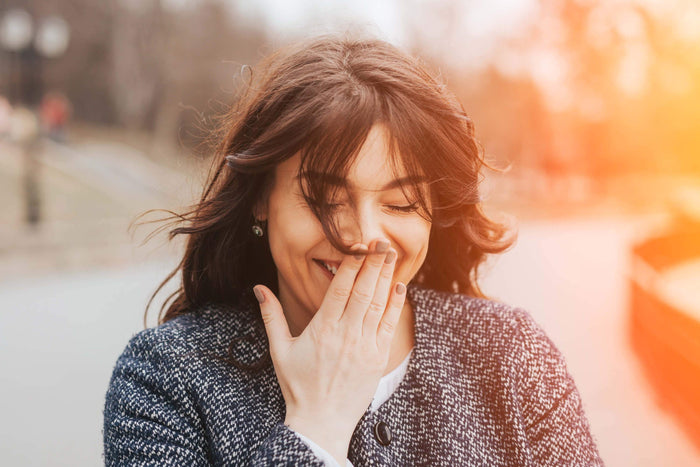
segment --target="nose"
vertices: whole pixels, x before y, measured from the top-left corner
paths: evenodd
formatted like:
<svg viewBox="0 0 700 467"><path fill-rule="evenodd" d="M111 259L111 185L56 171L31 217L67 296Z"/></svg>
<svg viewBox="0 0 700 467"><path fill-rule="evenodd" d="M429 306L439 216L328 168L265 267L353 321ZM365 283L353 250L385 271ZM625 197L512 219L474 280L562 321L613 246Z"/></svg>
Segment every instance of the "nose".
<svg viewBox="0 0 700 467"><path fill-rule="evenodd" d="M350 238L350 244L361 242L367 246L373 240L377 238L388 238L386 231L382 222L381 215L379 208L370 203L364 203L356 206L345 215L341 221L341 231L344 238Z"/></svg>

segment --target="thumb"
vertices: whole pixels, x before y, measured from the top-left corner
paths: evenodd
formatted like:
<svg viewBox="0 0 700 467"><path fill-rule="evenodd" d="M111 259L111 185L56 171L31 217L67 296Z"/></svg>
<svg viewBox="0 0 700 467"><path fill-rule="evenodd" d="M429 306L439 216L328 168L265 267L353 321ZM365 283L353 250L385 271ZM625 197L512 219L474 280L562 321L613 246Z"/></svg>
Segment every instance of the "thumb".
<svg viewBox="0 0 700 467"><path fill-rule="evenodd" d="M293 339L289 329L282 307L276 296L266 286L260 285L256 285L253 289L255 296L259 303L263 320L270 345L270 351L276 355L278 350Z"/></svg>

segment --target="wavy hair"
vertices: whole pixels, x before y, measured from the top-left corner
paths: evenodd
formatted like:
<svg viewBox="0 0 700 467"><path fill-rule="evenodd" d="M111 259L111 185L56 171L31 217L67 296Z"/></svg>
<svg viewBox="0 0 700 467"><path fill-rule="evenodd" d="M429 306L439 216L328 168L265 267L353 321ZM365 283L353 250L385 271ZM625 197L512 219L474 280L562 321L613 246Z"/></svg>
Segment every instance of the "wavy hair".
<svg viewBox="0 0 700 467"><path fill-rule="evenodd" d="M299 152L301 156L299 187L332 245L346 255L350 245L343 244L329 202L335 187L329 180L343 180L372 126L381 123L389 131L389 160L395 173L401 165L409 176L422 176L428 184L431 200L413 185L402 186L419 204L421 214L432 222L427 257L412 282L434 289L484 298L477 282L479 268L488 254L501 253L515 241L505 226L489 219L482 210L479 193L480 171L487 164L474 134L474 125L459 102L421 62L382 40L326 35L292 45L264 58L236 103L221 120L215 157L200 201L185 212L171 217L169 238L186 235L186 249L180 263L157 288L146 307L144 322L154 296L178 273L182 274L180 287L164 301L158 317L159 325L205 303L231 303L251 298L253 285L264 284L277 294L277 272L266 238L260 239L251 232L256 204L270 192L276 166Z"/></svg>

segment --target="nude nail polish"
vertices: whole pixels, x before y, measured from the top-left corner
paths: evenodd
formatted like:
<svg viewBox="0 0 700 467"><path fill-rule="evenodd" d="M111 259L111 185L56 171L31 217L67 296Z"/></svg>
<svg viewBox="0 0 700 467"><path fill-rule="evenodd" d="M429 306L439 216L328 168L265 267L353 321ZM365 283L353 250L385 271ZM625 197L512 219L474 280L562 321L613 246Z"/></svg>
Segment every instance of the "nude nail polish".
<svg viewBox="0 0 700 467"><path fill-rule="evenodd" d="M265 297L261 290L256 287L254 287L253 290L255 296L259 303L263 303L265 301Z"/></svg>
<svg viewBox="0 0 700 467"><path fill-rule="evenodd" d="M359 243L352 246L351 249L353 251L365 253L367 251L367 247L363 244ZM357 254L353 255L356 260L361 260L366 256L363 254Z"/></svg>
<svg viewBox="0 0 700 467"><path fill-rule="evenodd" d="M391 244L387 241L385 240L381 240L376 243L375 248L376 253L383 253L387 251L390 245Z"/></svg>

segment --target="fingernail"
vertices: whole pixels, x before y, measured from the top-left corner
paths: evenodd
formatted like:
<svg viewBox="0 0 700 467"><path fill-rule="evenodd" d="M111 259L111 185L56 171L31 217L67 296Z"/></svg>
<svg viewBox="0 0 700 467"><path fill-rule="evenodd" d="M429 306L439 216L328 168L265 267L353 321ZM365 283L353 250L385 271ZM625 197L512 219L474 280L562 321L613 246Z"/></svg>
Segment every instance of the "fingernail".
<svg viewBox="0 0 700 467"><path fill-rule="evenodd" d="M386 240L381 240L376 243L375 250L378 253L382 253L386 252L390 245L390 243Z"/></svg>
<svg viewBox="0 0 700 467"><path fill-rule="evenodd" d="M359 243L354 245L351 248L351 250L356 251L366 251L367 247L363 244ZM362 254L353 255L356 260L361 260L366 256Z"/></svg>
<svg viewBox="0 0 700 467"><path fill-rule="evenodd" d="M397 255L396 251L392 249L387 253L385 260L385 264L389 264L393 262L395 259Z"/></svg>
<svg viewBox="0 0 700 467"><path fill-rule="evenodd" d="M396 286L396 293L400 295L404 294L406 290L406 289L405 285L401 283L397 283Z"/></svg>
<svg viewBox="0 0 700 467"><path fill-rule="evenodd" d="M254 293L259 303L263 303L265 299L264 295L261 290L258 289L257 286L253 288Z"/></svg>

